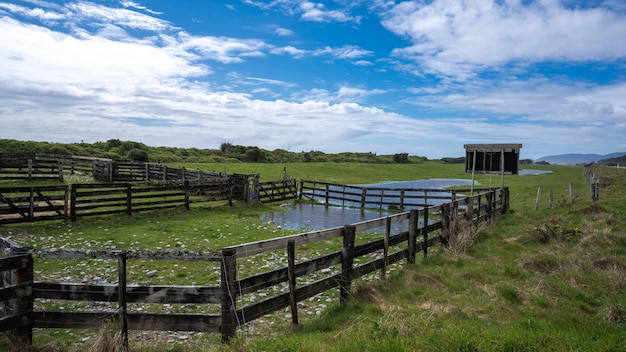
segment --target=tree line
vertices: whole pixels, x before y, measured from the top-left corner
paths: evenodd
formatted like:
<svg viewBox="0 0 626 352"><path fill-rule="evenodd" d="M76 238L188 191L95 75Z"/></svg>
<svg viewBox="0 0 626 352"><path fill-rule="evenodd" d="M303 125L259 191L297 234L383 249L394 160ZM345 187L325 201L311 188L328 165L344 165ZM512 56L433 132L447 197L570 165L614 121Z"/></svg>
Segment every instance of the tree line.
<svg viewBox="0 0 626 352"><path fill-rule="evenodd" d="M105 142L85 143L61 143L13 140L9 139L0 139L0 152L17 153L29 153L75 155L107 158L115 160L130 160L161 163L178 162L200 163L205 162L245 162L268 163L303 162L351 162L384 164L385 163L421 163L429 160L423 156L414 156L407 153L399 153L387 155L381 155L371 152L346 152L331 154L320 151L294 152L283 149L266 150L255 146L236 145L231 141L222 141L219 149L179 148L175 147L157 147L149 146L139 142L110 139ZM464 158L443 158L443 162L455 163L464 162Z"/></svg>

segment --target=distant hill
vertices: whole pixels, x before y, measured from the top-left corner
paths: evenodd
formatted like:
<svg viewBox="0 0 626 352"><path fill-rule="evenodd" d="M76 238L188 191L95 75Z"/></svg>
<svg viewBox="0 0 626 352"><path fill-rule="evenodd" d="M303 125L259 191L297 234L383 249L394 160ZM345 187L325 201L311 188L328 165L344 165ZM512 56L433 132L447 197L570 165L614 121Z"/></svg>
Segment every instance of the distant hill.
<svg viewBox="0 0 626 352"><path fill-rule="evenodd" d="M618 152L605 155L591 154L563 154L559 155L545 156L535 160L535 162L547 162L551 164L585 164L599 161L605 159L617 158L626 155L626 152Z"/></svg>

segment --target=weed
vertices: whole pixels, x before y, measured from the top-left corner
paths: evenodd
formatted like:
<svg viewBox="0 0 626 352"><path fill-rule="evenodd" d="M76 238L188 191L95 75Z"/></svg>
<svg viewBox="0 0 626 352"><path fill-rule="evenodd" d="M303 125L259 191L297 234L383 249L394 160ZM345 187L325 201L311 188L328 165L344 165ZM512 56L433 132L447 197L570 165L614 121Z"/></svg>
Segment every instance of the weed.
<svg viewBox="0 0 626 352"><path fill-rule="evenodd" d="M521 302L521 298L517 290L514 288L507 285L500 285L496 287L496 290L500 296L506 300L507 302L515 304L520 304Z"/></svg>
<svg viewBox="0 0 626 352"><path fill-rule="evenodd" d="M569 238L582 234L578 228L565 228L558 224L552 225L545 224L541 227L538 227L535 229L537 236L538 241L542 243L548 243L554 241L564 241Z"/></svg>
<svg viewBox="0 0 626 352"><path fill-rule="evenodd" d="M478 232L471 220L461 217L456 217L449 223L451 236L449 236L448 249L454 253L466 253L476 240Z"/></svg>

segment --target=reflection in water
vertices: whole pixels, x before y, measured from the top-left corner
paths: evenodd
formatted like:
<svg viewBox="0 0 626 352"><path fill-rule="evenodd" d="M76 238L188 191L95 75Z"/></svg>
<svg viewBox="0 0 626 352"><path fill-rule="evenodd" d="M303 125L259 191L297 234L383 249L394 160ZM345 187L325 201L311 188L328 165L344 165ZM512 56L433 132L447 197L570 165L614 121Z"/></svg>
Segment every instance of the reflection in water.
<svg viewBox="0 0 626 352"><path fill-rule="evenodd" d="M292 203L283 205L290 208L288 211L261 215L261 221L271 221L275 226L279 226L284 229L305 230L318 230L327 228L340 227L362 221L374 219L388 215L386 211L379 211L365 210L353 208L346 208L338 206L327 206L316 204L295 204Z"/></svg>
<svg viewBox="0 0 626 352"><path fill-rule="evenodd" d="M260 217L262 221L272 223L276 226L284 229L303 230L318 230L342 226L389 215L390 213L386 211L365 210L357 208L352 208L337 206L327 206L316 204L284 204L290 209L284 212L265 214ZM358 185L362 187L406 189L442 189L453 186L469 186L472 180L454 179L431 179L429 180L417 180L397 182L389 182L365 185ZM404 224L400 226L408 228L408 224ZM354 205L361 204L356 201Z"/></svg>

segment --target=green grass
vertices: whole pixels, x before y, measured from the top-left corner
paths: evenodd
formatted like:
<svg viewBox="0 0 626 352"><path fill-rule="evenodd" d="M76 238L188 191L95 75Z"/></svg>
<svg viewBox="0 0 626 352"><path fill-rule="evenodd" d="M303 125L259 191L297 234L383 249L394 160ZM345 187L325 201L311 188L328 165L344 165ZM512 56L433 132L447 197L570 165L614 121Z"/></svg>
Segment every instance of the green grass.
<svg viewBox="0 0 626 352"><path fill-rule="evenodd" d="M339 306L335 291L306 305L328 305L319 315L303 306L300 326L291 326L283 311L249 324L249 328L229 345L220 346L219 336L195 334L188 342L168 342L167 334L157 344L131 337L133 351L452 351L626 351L626 170L598 168L595 173L601 180L600 201L592 204L581 167L532 165L528 168L547 168L554 173L534 176L505 176L505 185L511 189L511 211L488 226L482 226L472 233L474 245L463 250L430 250L428 259L418 259L415 265L398 264L384 279L359 280L354 283L353 298L346 307ZM251 207L199 209L143 213L138 215L82 219L73 225L54 222L1 226L0 233L22 244L38 247L80 246L130 248L168 248L219 249L225 246L292 233L277 230L259 220L259 214L276 210L274 206L263 205ZM261 181L281 179L284 165L292 178L350 184L437 177L470 179L461 166L427 162L423 164L396 165L313 163L291 164L225 164L229 173L261 173ZM185 284L216 280L211 268L171 262L129 262L130 280L146 280L151 284ZM68 350L86 345L79 340L95 332L83 330L70 331L40 330L35 332L35 343ZM83 272L107 272L107 264L101 261L87 262L80 268L76 263L48 261L40 274L77 277ZM500 186L500 176L476 175L481 187ZM209 165L202 164L186 167L223 171L223 164ZM575 201L569 205L568 186L572 181ZM145 274L146 270L159 270L157 277L147 280ZM538 210L535 203L539 186L542 191ZM551 208L547 202L550 190L555 194ZM322 246L307 249L314 253L325 250ZM0 338L0 349L9 345ZM194 307L175 307L188 312Z"/></svg>

